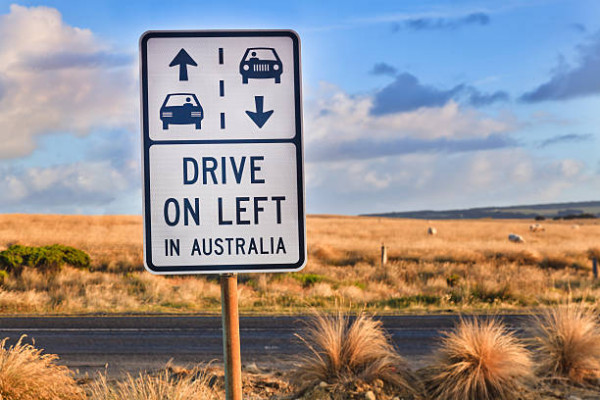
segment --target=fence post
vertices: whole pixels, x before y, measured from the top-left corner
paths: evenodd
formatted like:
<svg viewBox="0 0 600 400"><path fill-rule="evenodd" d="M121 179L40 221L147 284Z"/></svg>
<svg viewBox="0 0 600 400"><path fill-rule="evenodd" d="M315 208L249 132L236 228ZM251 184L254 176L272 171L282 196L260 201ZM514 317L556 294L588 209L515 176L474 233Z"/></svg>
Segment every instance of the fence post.
<svg viewBox="0 0 600 400"><path fill-rule="evenodd" d="M384 243L382 243L381 250L381 267L384 267L387 263L387 250Z"/></svg>
<svg viewBox="0 0 600 400"><path fill-rule="evenodd" d="M597 280L598 278L598 259L594 257L593 259L592 257L592 269L594 280Z"/></svg>

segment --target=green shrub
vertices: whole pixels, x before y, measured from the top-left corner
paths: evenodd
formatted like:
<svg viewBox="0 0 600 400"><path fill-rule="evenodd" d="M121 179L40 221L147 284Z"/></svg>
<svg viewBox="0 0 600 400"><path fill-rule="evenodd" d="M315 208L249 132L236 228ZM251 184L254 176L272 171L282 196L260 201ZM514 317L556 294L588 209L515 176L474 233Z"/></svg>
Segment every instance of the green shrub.
<svg viewBox="0 0 600 400"><path fill-rule="evenodd" d="M302 286L306 288L323 281L326 280L326 277L317 274L313 274L309 273L307 274L293 273L290 275L300 283L302 284Z"/></svg>
<svg viewBox="0 0 600 400"><path fill-rule="evenodd" d="M6 250L0 252L0 267L10 273L20 274L25 266L37 268L43 271L58 271L66 264L79 268L89 268L91 259L88 254L82 251L69 246L54 244L55 245L37 247L18 245L12 245Z"/></svg>
<svg viewBox="0 0 600 400"><path fill-rule="evenodd" d="M371 302L367 303L368 306L385 307L389 307L395 309L409 308L412 305L426 305L424 306L439 305L441 302L441 298L437 295L432 295L420 294L410 296L396 297L385 300Z"/></svg>
<svg viewBox="0 0 600 400"><path fill-rule="evenodd" d="M1 270L0 271L0 286L4 285L6 281L7 280L9 275L7 271Z"/></svg>
<svg viewBox="0 0 600 400"><path fill-rule="evenodd" d="M366 290L367 284L363 282L356 281L351 284L356 287L357 287L362 290Z"/></svg>

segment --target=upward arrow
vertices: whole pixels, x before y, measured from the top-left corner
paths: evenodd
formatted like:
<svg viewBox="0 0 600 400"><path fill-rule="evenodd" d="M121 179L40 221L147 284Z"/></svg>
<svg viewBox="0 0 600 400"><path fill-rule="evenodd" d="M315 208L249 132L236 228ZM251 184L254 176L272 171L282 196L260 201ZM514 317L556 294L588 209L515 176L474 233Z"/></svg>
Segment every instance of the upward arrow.
<svg viewBox="0 0 600 400"><path fill-rule="evenodd" d="M187 65L197 66L197 64L186 51L182 48L171 62L168 67L179 66L179 81L187 81L188 79L187 69Z"/></svg>
<svg viewBox="0 0 600 400"><path fill-rule="evenodd" d="M274 111L272 110L264 112L263 110L264 102L264 96L255 96L256 112L246 111L246 113L260 129L261 129L273 113Z"/></svg>

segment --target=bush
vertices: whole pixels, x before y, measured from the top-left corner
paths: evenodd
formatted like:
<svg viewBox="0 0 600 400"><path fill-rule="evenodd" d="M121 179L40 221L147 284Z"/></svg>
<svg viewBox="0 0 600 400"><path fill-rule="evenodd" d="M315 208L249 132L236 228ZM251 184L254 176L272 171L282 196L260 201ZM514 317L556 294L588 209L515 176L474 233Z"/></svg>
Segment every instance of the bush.
<svg viewBox="0 0 600 400"><path fill-rule="evenodd" d="M374 305L375 304L379 306L389 307L395 309L407 308L413 305L435 306L441 304L441 297L438 295L417 294L417 295L398 297L393 297L386 300L371 302L367 303L370 305Z"/></svg>
<svg viewBox="0 0 600 400"><path fill-rule="evenodd" d="M301 283L304 288L307 288L314 285L314 284L322 282L326 280L326 277L320 275L309 273L292 273L291 276L300 283Z"/></svg>
<svg viewBox="0 0 600 400"><path fill-rule="evenodd" d="M474 320L462 320L452 332L446 333L435 356L435 363L430 369L427 381L431 397L440 400L462 400L467 399L492 400L516 399L527 381L532 377L532 363L528 352L524 346L518 342L517 338L498 321L491 319L484 322Z"/></svg>
<svg viewBox="0 0 600 400"><path fill-rule="evenodd" d="M2 286L6 283L6 279L7 281L9 275L7 271L1 270L0 271L0 286Z"/></svg>
<svg viewBox="0 0 600 400"><path fill-rule="evenodd" d="M600 378L600 326L597 318L592 310L581 305L568 304L545 310L536 319L534 330L536 345L536 349L539 354L538 373L543 376L554 378L567 378L576 383L581 383L587 380L592 381Z"/></svg>
<svg viewBox="0 0 600 400"><path fill-rule="evenodd" d="M381 322L374 319L362 313L352 321L340 312L331 316L316 311L306 325L305 336L296 335L308 348L309 354L301 357L298 370L293 372L293 379L304 389L312 387L323 381L331 384L342 385L350 384L358 380L369 384L378 379L386 383L415 393L416 382L410 372L404 359L398 354L384 330Z"/></svg>
<svg viewBox="0 0 600 400"><path fill-rule="evenodd" d="M184 376L177 376L165 371L156 376L141 373L135 378L128 374L125 380L118 382L113 385L108 383L106 375L100 374L98 378L92 384L90 390L91 393L90 400L186 400L190 399L217 400L220 398L215 390L208 385L207 374L202 369L197 368Z"/></svg>
<svg viewBox="0 0 600 400"><path fill-rule="evenodd" d="M54 244L55 245L36 247L17 245L12 245L6 250L0 252L0 267L19 276L24 266L34 267L44 271L58 271L65 264L80 268L88 268L90 264L90 258L88 254L82 251L69 246Z"/></svg>
<svg viewBox="0 0 600 400"><path fill-rule="evenodd" d="M77 385L70 370L65 367L56 364L57 356L52 354L42 354L42 350L37 349L31 345L23 343L23 337L12 347L6 348L7 337L0 342L0 399L15 400L85 400L84 392Z"/></svg>

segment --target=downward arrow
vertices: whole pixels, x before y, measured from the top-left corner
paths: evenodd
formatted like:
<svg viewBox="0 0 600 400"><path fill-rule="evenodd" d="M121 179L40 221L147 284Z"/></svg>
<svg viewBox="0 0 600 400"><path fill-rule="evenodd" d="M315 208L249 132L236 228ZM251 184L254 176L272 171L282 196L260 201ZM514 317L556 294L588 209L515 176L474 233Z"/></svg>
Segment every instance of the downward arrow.
<svg viewBox="0 0 600 400"><path fill-rule="evenodd" d="M182 48L171 62L168 67L179 66L179 81L187 81L188 79L187 69L187 65L197 66L197 64L186 51Z"/></svg>
<svg viewBox="0 0 600 400"><path fill-rule="evenodd" d="M263 112L264 100L264 96L255 96L256 112L246 111L246 113L259 128L262 128L267 121L273 113L273 110Z"/></svg>

